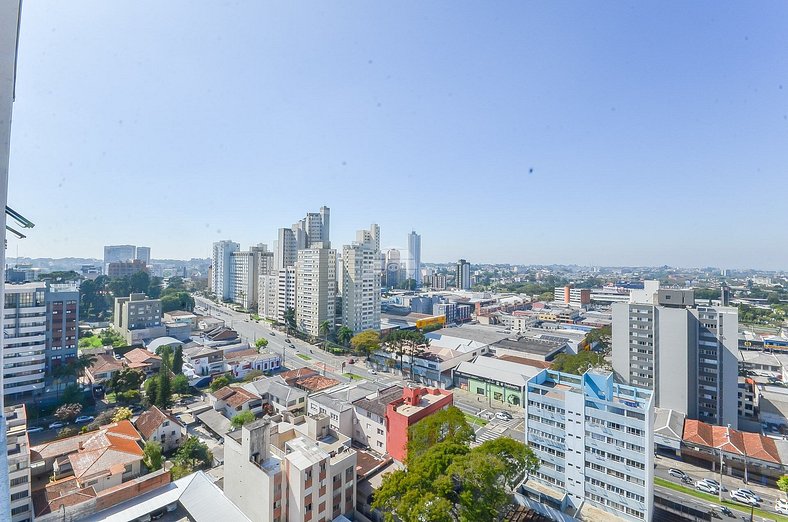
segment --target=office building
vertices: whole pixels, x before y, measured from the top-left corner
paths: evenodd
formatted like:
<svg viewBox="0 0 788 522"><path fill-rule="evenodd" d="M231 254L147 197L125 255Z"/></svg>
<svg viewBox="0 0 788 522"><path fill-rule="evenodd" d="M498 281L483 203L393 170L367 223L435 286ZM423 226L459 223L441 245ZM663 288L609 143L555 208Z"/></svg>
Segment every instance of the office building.
<svg viewBox="0 0 788 522"><path fill-rule="evenodd" d="M47 322L46 361L47 367L46 384L48 388L55 384L53 370L60 365L67 364L77 357L79 333L78 327L79 321L79 285L75 282L57 284L52 283L47 286L45 297ZM57 385L62 387L75 381L75 377L69 380L61 378Z"/></svg>
<svg viewBox="0 0 788 522"><path fill-rule="evenodd" d="M224 240L213 243L212 260L212 272L211 289L218 299L223 300L230 300L232 297L232 290L230 273L232 264L232 253L240 251L240 245L230 240Z"/></svg>
<svg viewBox="0 0 788 522"><path fill-rule="evenodd" d="M455 278L455 285L457 289L464 290L470 289L472 285L471 280L470 268L470 264L464 259L460 259L457 263L456 267Z"/></svg>
<svg viewBox="0 0 788 522"><path fill-rule="evenodd" d="M274 424L271 417L257 420L227 434L224 447L225 469L223 488L226 496L251 520L260 521L286 520L297 521L331 521L342 515L353 517L356 497L356 451L352 449L350 438L330 428L329 419L325 414L287 420L291 417L276 416L281 421Z"/></svg>
<svg viewBox="0 0 788 522"><path fill-rule="evenodd" d="M614 303L612 334L614 370L625 383L654 390L655 407L683 412L691 419L697 419L710 424L729 425L737 429L738 389L738 312L736 308L696 306L693 290L659 289L659 281L647 281L643 290L632 290L629 303Z"/></svg>
<svg viewBox="0 0 788 522"><path fill-rule="evenodd" d="M378 225L372 224L369 230L361 230L357 232L357 240L351 245L344 245L342 255L342 276L341 280L342 312L342 324L357 333L369 329L380 330L380 311L381 293L380 270L380 230Z"/></svg>
<svg viewBox="0 0 788 522"><path fill-rule="evenodd" d="M133 245L113 245L113 246L104 246L104 273L106 274L110 263L121 261L131 261L135 259L136 255L136 247Z"/></svg>
<svg viewBox="0 0 788 522"><path fill-rule="evenodd" d="M145 262L140 260L121 261L115 261L108 263L106 271L106 275L112 278L120 278L129 277L141 271L148 271L148 269Z"/></svg>
<svg viewBox="0 0 788 522"><path fill-rule="evenodd" d="M33 520L33 507L31 493L30 452L27 431L26 409L24 404L5 407L4 412L6 421L7 445L5 452L7 456L9 473L11 522L27 522Z"/></svg>
<svg viewBox="0 0 788 522"><path fill-rule="evenodd" d="M151 251L150 247L138 246L136 248L135 259L144 262L146 266L151 264Z"/></svg>
<svg viewBox="0 0 788 522"><path fill-rule="evenodd" d="M42 282L5 285L4 326L3 367L4 385L4 395L15 401L43 393L45 387L47 332L46 284Z"/></svg>
<svg viewBox="0 0 788 522"><path fill-rule="evenodd" d="M653 512L653 477L654 459L653 442L654 410L652 392L644 389L615 383L612 372L598 373L592 370L580 376L548 370L544 370L528 380L525 426L526 442L534 451L541 462L540 470L530 478L557 490L572 508L577 509L587 503L624 519L635 521L651 521Z"/></svg>
<svg viewBox="0 0 788 522"><path fill-rule="evenodd" d="M554 301L575 308L584 308L591 304L591 290L587 289L575 288L570 285L559 287L555 287L554 292Z"/></svg>
<svg viewBox="0 0 788 522"><path fill-rule="evenodd" d="M279 269L277 276L277 297L276 320L281 323L286 323L285 317L288 309L296 310L296 283L297 279L295 266L289 266L284 268Z"/></svg>
<svg viewBox="0 0 788 522"><path fill-rule="evenodd" d="M385 286L391 288L397 287L400 283L401 279L402 264L400 251L397 249L390 249L386 252L385 261Z"/></svg>
<svg viewBox="0 0 788 522"><path fill-rule="evenodd" d="M316 337L320 335L320 324L327 320L332 327L335 323L336 271L336 250L328 248L310 248L299 251L296 266L296 325L298 329Z"/></svg>
<svg viewBox="0 0 788 522"><path fill-rule="evenodd" d="M132 293L129 297L115 298L113 320L113 326L125 339L128 345L137 345L146 340L166 336L166 328L162 322L162 307L160 299L150 299L141 293Z"/></svg>
<svg viewBox="0 0 788 522"><path fill-rule="evenodd" d="M422 279L421 272L421 236L414 231L408 234L408 246L406 264L406 278L415 280L417 284L421 284Z"/></svg>

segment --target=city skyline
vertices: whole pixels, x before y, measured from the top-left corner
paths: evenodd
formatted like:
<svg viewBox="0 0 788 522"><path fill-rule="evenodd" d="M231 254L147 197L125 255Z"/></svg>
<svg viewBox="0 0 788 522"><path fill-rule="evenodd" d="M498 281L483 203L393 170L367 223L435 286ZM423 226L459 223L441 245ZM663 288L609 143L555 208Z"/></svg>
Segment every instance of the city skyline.
<svg viewBox="0 0 788 522"><path fill-rule="evenodd" d="M406 234L414 228L424 237L423 260L600 265L667 265L784 269L788 246L778 240L784 220L779 206L765 202L766 188L783 186L788 157L788 82L784 77L788 37L779 22L788 12L781 2L757 6L702 3L680 6L681 16L657 3L622 9L613 5L576 6L567 4L485 6L405 3L395 11L384 5L352 3L315 11L286 5L238 5L215 9L183 3L87 2L76 7L43 1L23 5L11 153L9 203L38 225L23 242L9 237L9 254L34 257L97 256L104 244L146 244L160 258L208 257L211 242L230 237L244 245L273 241L277 228L297 217L301 210L331 205L336 244L352 239L355 229L374 220L384 231L381 245L405 248ZM725 242L702 242L697 232L700 222L721 232ZM771 248L766 259L752 244Z"/></svg>

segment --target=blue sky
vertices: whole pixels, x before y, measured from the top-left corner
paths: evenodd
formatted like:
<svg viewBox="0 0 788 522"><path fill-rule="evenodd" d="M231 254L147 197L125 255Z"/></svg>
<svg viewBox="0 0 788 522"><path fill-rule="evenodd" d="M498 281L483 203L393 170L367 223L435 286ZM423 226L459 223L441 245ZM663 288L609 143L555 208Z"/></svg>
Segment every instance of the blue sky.
<svg viewBox="0 0 788 522"><path fill-rule="evenodd" d="M421 233L424 261L468 259L472 262L624 264L788 268L785 199L788 177L788 4L784 2L267 2L97 1L66 2L37 0L23 3L8 203L38 224L24 242L9 239L8 254L38 257L101 256L103 244L150 244L153 257L208 257L211 241L230 238L244 245L274 241L275 230L326 204L332 208L332 241L336 247L353 239L355 230L379 222L384 246L404 246L411 228Z"/></svg>

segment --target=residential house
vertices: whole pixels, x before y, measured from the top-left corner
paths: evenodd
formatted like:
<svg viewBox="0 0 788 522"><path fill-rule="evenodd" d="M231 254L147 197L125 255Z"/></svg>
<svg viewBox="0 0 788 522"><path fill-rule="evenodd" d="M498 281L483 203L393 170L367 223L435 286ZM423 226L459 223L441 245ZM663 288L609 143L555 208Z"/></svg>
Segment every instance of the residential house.
<svg viewBox="0 0 788 522"><path fill-rule="evenodd" d="M290 386L279 375L271 378L261 378L245 384L241 386L249 392L254 394L262 400L260 407L260 411L267 410L272 413L285 413L301 414L305 412L306 404L307 392L303 390ZM253 412L257 413L254 409Z"/></svg>
<svg viewBox="0 0 788 522"><path fill-rule="evenodd" d="M353 441L365 446L378 453L383 454L387 453L386 443L387 439L387 432L385 416L388 404L402 396L403 390L401 386L395 385L354 401L353 406L356 422L352 436Z"/></svg>
<svg viewBox="0 0 788 522"><path fill-rule="evenodd" d="M96 384L105 382L111 380L115 373L125 368L122 362L116 359L111 354L97 354L95 360L91 366L84 371L87 378L91 383Z"/></svg>
<svg viewBox="0 0 788 522"><path fill-rule="evenodd" d="M135 426L145 441L155 441L161 444L162 451L166 453L177 449L180 445L188 436L186 427L172 415L162 410L156 406L153 406L141 414L135 422Z"/></svg>
<svg viewBox="0 0 788 522"><path fill-rule="evenodd" d="M143 372L147 375L150 375L159 371L162 362L161 358L145 349L139 348L135 348L124 355L126 366L130 368L139 370Z"/></svg>
<svg viewBox="0 0 788 522"><path fill-rule="evenodd" d="M251 371L271 372L280 369L281 365L281 357L273 352L265 350L259 352L254 349L248 349L225 354L225 371L232 372L233 376L238 379L242 379Z"/></svg>
<svg viewBox="0 0 788 522"><path fill-rule="evenodd" d="M378 387L366 381L361 381L341 384L309 395L307 414L312 415L322 414L329 417L331 428L340 433L352 438L354 429L354 414L353 401L377 392Z"/></svg>
<svg viewBox="0 0 788 522"><path fill-rule="evenodd" d="M225 386L207 395L214 410L221 412L224 416L230 419L242 411L251 411L254 413L261 410L262 406L262 398L255 394L239 386Z"/></svg>

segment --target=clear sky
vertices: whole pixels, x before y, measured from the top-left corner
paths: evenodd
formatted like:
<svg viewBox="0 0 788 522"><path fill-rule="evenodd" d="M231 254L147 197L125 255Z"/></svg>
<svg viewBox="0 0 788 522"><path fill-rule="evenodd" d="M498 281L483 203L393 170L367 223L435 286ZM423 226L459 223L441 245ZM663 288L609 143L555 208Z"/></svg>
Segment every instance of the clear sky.
<svg viewBox="0 0 788 522"><path fill-rule="evenodd" d="M149 244L154 258L208 257L212 241L230 238L243 244L274 241L275 231L325 204L332 209L332 244L339 247L372 222L380 223L383 245L404 247L411 228L421 233L423 261L467 259L473 262L624 264L788 268L788 39L786 2L577 2L349 1L337 2L79 1L24 1L12 136L9 204L38 224L23 243L9 238L8 256L57 257L101 257L103 244Z"/></svg>

